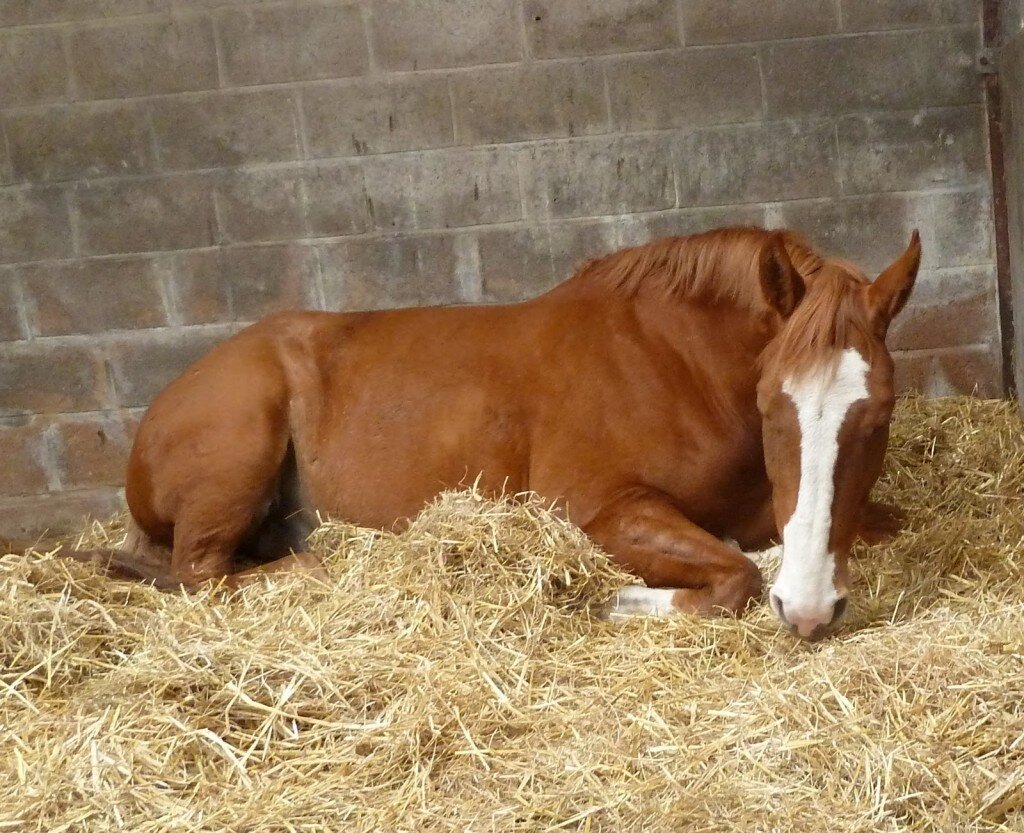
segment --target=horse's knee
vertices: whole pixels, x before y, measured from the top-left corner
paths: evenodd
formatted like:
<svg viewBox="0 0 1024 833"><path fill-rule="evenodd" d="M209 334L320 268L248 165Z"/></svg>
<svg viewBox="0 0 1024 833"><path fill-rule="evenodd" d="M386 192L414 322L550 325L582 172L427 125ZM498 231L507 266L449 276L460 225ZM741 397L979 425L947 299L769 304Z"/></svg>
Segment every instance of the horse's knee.
<svg viewBox="0 0 1024 833"><path fill-rule="evenodd" d="M751 603L760 599L763 593L764 580L759 568L745 557L742 564L738 563L732 573L719 584L716 602L716 606L730 613L739 615L745 611Z"/></svg>

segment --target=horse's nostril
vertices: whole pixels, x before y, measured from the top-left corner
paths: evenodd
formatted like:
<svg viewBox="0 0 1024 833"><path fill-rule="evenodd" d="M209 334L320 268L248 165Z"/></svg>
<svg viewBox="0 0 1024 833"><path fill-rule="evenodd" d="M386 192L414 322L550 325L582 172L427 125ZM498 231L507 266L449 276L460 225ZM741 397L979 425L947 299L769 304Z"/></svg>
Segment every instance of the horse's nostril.
<svg viewBox="0 0 1024 833"><path fill-rule="evenodd" d="M833 616L830 624L836 623L844 614L847 608L847 597L842 597L835 603Z"/></svg>
<svg viewBox="0 0 1024 833"><path fill-rule="evenodd" d="M828 627L822 624L815 627L810 636L806 637L809 642L817 642L823 639L828 633Z"/></svg>
<svg viewBox="0 0 1024 833"><path fill-rule="evenodd" d="M788 625L788 621L785 616L784 606L780 598L774 593L770 593L770 601L777 615L782 622Z"/></svg>

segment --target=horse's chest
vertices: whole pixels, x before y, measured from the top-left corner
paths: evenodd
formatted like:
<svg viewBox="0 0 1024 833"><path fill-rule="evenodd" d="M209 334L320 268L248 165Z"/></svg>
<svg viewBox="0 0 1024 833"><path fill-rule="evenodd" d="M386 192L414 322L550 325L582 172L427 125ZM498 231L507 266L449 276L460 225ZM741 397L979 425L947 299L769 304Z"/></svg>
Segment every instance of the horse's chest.
<svg viewBox="0 0 1024 833"><path fill-rule="evenodd" d="M760 436L739 432L735 432L717 437L713 442L702 443L694 455L682 455L692 470L686 473L688 477L702 480L704 485L719 491L731 491L748 486L759 486L765 477L762 446Z"/></svg>
<svg viewBox="0 0 1024 833"><path fill-rule="evenodd" d="M687 518L717 537L734 539L744 542L765 540L774 534L771 507L771 487L764 467L763 458L753 452L749 444L739 441L733 448L720 448L705 455L702 464L695 465L687 461L676 470L673 487L665 490Z"/></svg>

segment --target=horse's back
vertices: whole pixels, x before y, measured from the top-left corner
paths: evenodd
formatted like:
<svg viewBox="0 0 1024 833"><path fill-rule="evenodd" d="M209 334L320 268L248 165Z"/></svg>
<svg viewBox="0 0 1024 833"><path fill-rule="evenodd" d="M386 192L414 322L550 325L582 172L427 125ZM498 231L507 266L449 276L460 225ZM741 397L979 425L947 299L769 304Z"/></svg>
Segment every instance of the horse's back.
<svg viewBox="0 0 1024 833"><path fill-rule="evenodd" d="M142 422L129 470L128 502L143 528L168 530L183 506L212 490L238 496L237 506L270 503L285 474L302 507L365 525L387 527L415 515L438 491L476 482L485 492L535 490L553 500L566 500L583 519L617 488L638 478L688 498L689 472L671 461L686 460L690 445L709 430L700 381L684 375L668 339L678 328L672 321L653 331L638 318L635 303L554 296L510 306L425 308L359 313L286 313L263 320L211 351L161 393ZM708 366L710 349L692 332L686 336L687 349L702 355L690 365ZM705 313L696 308L684 319L713 341L715 326L702 324ZM686 425L680 425L680 403L688 403Z"/></svg>

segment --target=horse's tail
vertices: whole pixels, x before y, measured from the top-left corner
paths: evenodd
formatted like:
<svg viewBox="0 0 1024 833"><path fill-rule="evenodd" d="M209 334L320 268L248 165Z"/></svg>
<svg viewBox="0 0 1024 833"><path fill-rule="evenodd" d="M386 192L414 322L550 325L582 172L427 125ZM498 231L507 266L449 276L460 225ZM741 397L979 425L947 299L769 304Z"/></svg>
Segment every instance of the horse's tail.
<svg viewBox="0 0 1024 833"><path fill-rule="evenodd" d="M105 575L114 578L150 584L160 590L177 590L183 586L181 582L174 579L168 568L154 565L138 559L127 551L115 549L92 549L84 550L62 549L54 553L60 557L67 558L77 561L97 565Z"/></svg>
<svg viewBox="0 0 1024 833"><path fill-rule="evenodd" d="M183 584L172 575L170 567L170 548L152 542L130 517L125 540L119 548L73 549L64 545L54 551L55 556L98 566L104 574L112 578L148 583L160 590L178 590ZM37 545L23 548L23 552L40 551Z"/></svg>

